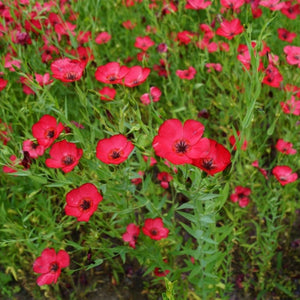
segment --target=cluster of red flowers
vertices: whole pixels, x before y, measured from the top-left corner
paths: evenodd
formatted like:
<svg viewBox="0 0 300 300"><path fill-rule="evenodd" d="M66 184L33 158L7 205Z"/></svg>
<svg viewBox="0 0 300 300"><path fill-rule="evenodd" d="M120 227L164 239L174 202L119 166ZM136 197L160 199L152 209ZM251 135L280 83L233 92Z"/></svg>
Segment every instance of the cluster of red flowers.
<svg viewBox="0 0 300 300"><path fill-rule="evenodd" d="M0 15L4 21L0 24L0 37L7 33L7 39L19 47L30 47L40 38L42 42L40 49L40 60L45 68L43 75L32 69L32 74L22 74L18 80L25 94L34 95L39 88L51 87L54 78L70 86L72 82L78 81L85 77L94 59L92 48L86 46L92 40L92 31L76 31L75 19L79 16L72 9L70 1L59 1L60 11L69 13L68 19L62 18L61 14L53 12L58 4L53 1L32 4L32 11L23 23L21 16L23 5L28 5L30 1L22 0L10 5L9 1L0 4ZM187 47L191 44L210 53L218 51L229 52L231 40L244 32L245 28L237 16L244 5L250 4L254 19L259 17L263 14L262 7L279 12L293 20L300 14L300 4L292 1L266 0L220 0L221 8L221 15L217 15L210 24L200 24L197 33L185 30L171 34L170 45L162 41L155 47L160 57L159 64L153 65L153 70L157 71L159 76L168 77L171 71L168 61L169 53L173 42L180 47ZM203 137L204 125L198 121L189 119L183 123L177 119L170 119L163 122L152 142L152 146L156 155L166 160L165 164L183 165L189 164L199 168L211 176L223 171L231 162L231 154L225 147L214 140ZM18 168L28 169L33 161L48 152L49 156L44 162L48 168L60 169L65 173L70 173L79 163L84 151L75 144L64 139L57 141L66 127L52 116L44 115L32 127L32 139L23 140L23 160L18 159L15 155L10 156L11 164L3 167L3 171L7 173L17 172ZM93 71L96 80L106 85L98 91L101 100L112 101L116 96L117 91L110 85L120 85L130 88L141 86L149 77L151 69L139 65L125 66L134 59L128 56L123 62L111 61L99 66ZM263 41L263 48L258 50L255 42L251 43L251 48L244 44L240 44L237 49L237 58L248 71L251 67L251 53L260 57L258 70L264 73L262 84L275 88L283 88L283 79L278 55L273 54L269 46ZM74 217L81 222L88 222L104 198L93 183L86 183L66 193L65 215ZM133 152L135 146L124 134L116 134L99 140L96 146L96 157L104 164L118 165L126 161ZM46 248L36 260L33 266L34 271L41 274L37 280L38 285L55 283L62 269L70 264L70 257L63 249L56 253L54 249ZM148 25L145 30L145 36L137 36L133 45L138 50L137 61L147 62L158 38L156 27ZM9 72L15 72L20 69L23 63L19 58L15 47L7 47L3 59L5 72L0 72L0 92L6 89L9 81L5 79ZM154 240L160 240L168 237L169 229L165 228L161 218L145 219L142 232ZM285 91L293 93L286 102L280 102L282 110L285 114L300 115L300 88L286 84ZM272 173L282 186L295 181L299 177L289 166L281 165L273 168ZM283 48L286 63L294 68L300 68L300 46L288 45ZM150 9L156 9L161 5L159 17L178 12L178 1L152 1L148 4ZM251 189L238 185L229 199L243 207L249 205ZM140 97L141 102L146 105L159 101L162 94L160 87L152 86ZM134 249L141 229L131 222L122 237ZM187 64L174 72L180 79L193 80L199 70ZM187 10L202 10L212 5L213 1L203 0L186 0L183 7ZM291 143L279 138L275 146L278 151L287 155L294 155L297 151ZM97 32L94 42L97 47L106 47L113 37L108 31ZM287 43L293 43L298 34L283 28L278 28L278 39ZM11 126L0 120L0 139L5 146L10 141ZM156 174L162 188L167 189L174 176L164 171ZM223 67L220 63L206 63L207 72L221 72ZM237 139L241 138L239 131L228 138L233 149L237 150ZM123 27L132 31L137 25L130 20L122 22ZM142 2L142 0L123 0L124 5L129 7ZM257 160L252 164L268 179L267 171L259 166ZM141 183L144 171L139 171L139 177L132 180L135 185ZM248 143L244 138L240 149L246 151ZM61 43L62 40L67 40L67 45L63 52ZM148 158L151 166L156 163L155 157ZM167 271L161 272L157 269L157 276L166 275ZM78 44L75 49L71 48L73 44ZM263 58L268 62L264 67ZM41 36L42 31L47 34ZM71 44L72 39L77 42Z"/></svg>
<svg viewBox="0 0 300 300"><path fill-rule="evenodd" d="M153 219L146 219L143 227L142 228L143 233L151 238L151 239L156 240L160 240L168 237L169 231L169 229L165 228L163 222L164 221L160 218L157 218ZM137 247L136 246L136 242L140 232L140 227L132 223L130 223L127 227L125 232L122 236L122 237L125 242L129 242L129 246L133 248Z"/></svg>
<svg viewBox="0 0 300 300"><path fill-rule="evenodd" d="M154 139L152 144L156 155L165 158L170 162L177 165L184 164L191 164L201 169L210 175L213 175L224 170L230 163L231 157L230 152L225 147L213 140L202 137L204 130L204 125L198 121L192 120L187 120L183 125L178 119L171 119L164 122L160 127L157 135Z"/></svg>

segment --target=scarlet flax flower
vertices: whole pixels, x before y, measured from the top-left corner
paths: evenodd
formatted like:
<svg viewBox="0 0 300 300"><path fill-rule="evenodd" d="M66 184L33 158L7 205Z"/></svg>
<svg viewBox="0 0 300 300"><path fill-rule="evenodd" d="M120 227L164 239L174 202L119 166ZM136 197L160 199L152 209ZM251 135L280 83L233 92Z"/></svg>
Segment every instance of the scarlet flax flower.
<svg viewBox="0 0 300 300"><path fill-rule="evenodd" d="M177 119L171 119L164 122L160 127L157 136L155 136L152 145L155 151L155 154L166 159L174 164L179 164L192 163L194 158L195 159L198 157L206 156L209 150L210 144L208 139L202 137L204 130L204 125L198 121L192 120L187 120L184 125Z"/></svg>
<svg viewBox="0 0 300 300"><path fill-rule="evenodd" d="M157 178L160 182L162 188L167 189L169 186L169 182L174 178L167 172L160 172L159 174L158 172Z"/></svg>
<svg viewBox="0 0 300 300"><path fill-rule="evenodd" d="M197 72L191 65L187 70L178 70L177 69L176 74L179 78L184 79L190 80L194 78Z"/></svg>
<svg viewBox="0 0 300 300"><path fill-rule="evenodd" d="M38 158L38 157L43 155L45 150L45 147L43 145L39 145L33 141L29 140L25 140L23 143L23 151L27 151L29 154L31 158Z"/></svg>
<svg viewBox="0 0 300 300"><path fill-rule="evenodd" d="M187 0L187 2L185 8L188 9L197 10L204 9L211 5L212 3L211 1L201 0Z"/></svg>
<svg viewBox="0 0 300 300"><path fill-rule="evenodd" d="M297 153L297 150L295 149L293 149L293 144L289 142L282 140L284 139L279 139L276 144L275 146L277 150L284 154L291 155L293 155Z"/></svg>
<svg viewBox="0 0 300 300"><path fill-rule="evenodd" d="M128 242L129 242L129 246L135 249L136 242L138 237L140 233L140 229L139 226L135 225L134 223L127 224L126 231L122 236L123 241Z"/></svg>
<svg viewBox="0 0 300 300"><path fill-rule="evenodd" d="M116 94L116 90L114 88L104 87L99 91L99 93L101 96L100 95L100 99L106 101L111 101L115 98Z"/></svg>
<svg viewBox="0 0 300 300"><path fill-rule="evenodd" d="M232 135L229 137L229 141L231 145L232 145L234 150L237 150L236 141L236 139L234 135ZM248 143L245 139L241 147L241 150L245 151L247 149ZM240 133L241 132L237 131L237 135L240 141Z"/></svg>
<svg viewBox="0 0 300 300"><path fill-rule="evenodd" d="M285 102L280 102L280 104L284 113L288 114L292 114L298 116L300 115L300 101L295 100L295 97L293 96L291 96L291 99L290 99Z"/></svg>
<svg viewBox="0 0 300 300"><path fill-rule="evenodd" d="M88 222L90 218L98 208L98 205L103 199L102 195L98 191L95 185L90 183L86 183L76 189L71 190L66 196L66 200L67 204L65 210L66 215L77 217L77 221L81 221Z"/></svg>
<svg viewBox="0 0 300 300"><path fill-rule="evenodd" d="M119 164L125 161L133 150L134 149L134 145L129 141L127 139L124 135L120 134L112 136L113 137L103 139L98 142L96 149L96 157L101 161L104 163L109 164Z"/></svg>
<svg viewBox="0 0 300 300"><path fill-rule="evenodd" d="M150 37L146 36L144 37L137 37L135 41L134 47L138 48L144 51L147 51L151 46L155 45L155 43Z"/></svg>
<svg viewBox="0 0 300 300"><path fill-rule="evenodd" d="M132 67L131 67L126 75L125 74L124 81L124 85L131 88L139 85L146 81L146 80L149 75L151 70L148 68L143 68L140 66L134 66Z"/></svg>
<svg viewBox="0 0 300 300"><path fill-rule="evenodd" d="M32 131L33 135L37 140L38 144L44 146L46 150L53 142L60 134L63 131L64 127L62 123L57 123L57 120L52 116L48 115L44 115L39 121L32 126Z"/></svg>
<svg viewBox="0 0 300 300"><path fill-rule="evenodd" d="M234 38L235 36L240 34L244 31L244 27L241 24L240 20L238 19L234 19L231 21L224 20L220 25L220 28L217 29L216 34L224 37L230 40Z"/></svg>
<svg viewBox="0 0 300 300"><path fill-rule="evenodd" d="M200 157L193 160L192 164L197 167L209 174L213 176L213 175L222 171L230 164L231 160L231 155L229 151L222 145L213 140L209 139L208 139L210 144L208 153L205 155L201 155Z"/></svg>
<svg viewBox="0 0 300 300"><path fill-rule="evenodd" d="M287 42L292 43L294 39L297 35L296 33L292 32L290 32L284 28L278 28L277 30L278 34L278 38L282 40Z"/></svg>
<svg viewBox="0 0 300 300"><path fill-rule="evenodd" d="M128 72L129 70L130 69L125 66L121 66L118 62L110 62L105 65L99 66L97 69L95 73L95 79L103 83L112 84L120 84L125 76Z"/></svg>
<svg viewBox="0 0 300 300"><path fill-rule="evenodd" d="M80 80L83 74L84 68L85 68L85 64L78 60L73 60L69 58L61 58L63 59L58 59L54 61L51 65L51 70L53 74L53 77L64 82L71 82Z"/></svg>
<svg viewBox="0 0 300 300"><path fill-rule="evenodd" d="M108 43L111 39L111 35L107 32L103 32L99 33L95 39L95 42L98 44L103 44Z"/></svg>
<svg viewBox="0 0 300 300"><path fill-rule="evenodd" d="M277 166L273 168L272 173L280 183L283 186L289 183L291 183L297 180L298 177L297 173L292 173L292 169L290 167L286 166Z"/></svg>
<svg viewBox="0 0 300 300"><path fill-rule="evenodd" d="M235 192L232 194L231 194L230 198L232 202L238 202L238 203L240 207L245 207L249 204L250 200L248 196L251 194L251 189L246 187L241 186L237 186L235 189Z"/></svg>
<svg viewBox="0 0 300 300"><path fill-rule="evenodd" d="M258 169L265 178L267 180L269 179L267 174L267 170L263 168L259 167L259 165L258 160L255 160L252 164L252 166Z"/></svg>
<svg viewBox="0 0 300 300"><path fill-rule="evenodd" d="M273 64L269 64L265 71L266 76L263 78L262 83L276 88L280 87L280 83L283 81L283 77L279 71Z"/></svg>
<svg viewBox="0 0 300 300"><path fill-rule="evenodd" d="M144 225L142 229L143 233L151 238L151 239L156 240L160 240L168 237L169 231L169 229L165 228L163 222L161 218L156 218L154 219L146 219Z"/></svg>
<svg viewBox="0 0 300 300"><path fill-rule="evenodd" d="M49 154L50 154L51 158L46 159L45 163L47 167L52 168L61 168L63 172L67 173L72 171L79 162L80 159L83 154L83 150L76 147L76 144L68 142L64 140L54 144L50 150Z"/></svg>
<svg viewBox="0 0 300 300"><path fill-rule="evenodd" d="M286 60L288 64L293 65L297 65L299 69L300 67L300 47L294 46L288 46L284 47L284 53L287 55Z"/></svg>
<svg viewBox="0 0 300 300"><path fill-rule="evenodd" d="M158 277L163 277L167 276L170 272L170 270L164 270L163 268L163 270L157 267L154 270L154 275ZM166 264L168 263L167 259L164 259L164 263Z"/></svg>
<svg viewBox="0 0 300 300"><path fill-rule="evenodd" d="M152 102L150 101L157 102L160 100L161 93L162 94L159 88L155 87L151 87L150 90L150 94L148 93L143 94L140 98L141 102L145 105L148 105Z"/></svg>
<svg viewBox="0 0 300 300"><path fill-rule="evenodd" d="M59 250L57 254L53 248L45 248L41 254L41 256L36 259L33 265L33 271L42 275L38 276L37 283L39 286L46 285L57 282L57 280L60 275L62 268L68 267L70 263L70 259L68 253L63 250Z"/></svg>

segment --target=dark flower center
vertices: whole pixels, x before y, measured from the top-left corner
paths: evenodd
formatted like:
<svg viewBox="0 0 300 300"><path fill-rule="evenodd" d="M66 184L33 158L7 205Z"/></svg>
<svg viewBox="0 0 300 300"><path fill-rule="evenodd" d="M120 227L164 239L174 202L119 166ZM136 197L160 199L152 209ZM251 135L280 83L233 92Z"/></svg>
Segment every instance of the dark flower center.
<svg viewBox="0 0 300 300"><path fill-rule="evenodd" d="M73 72L69 72L65 74L64 77L64 78L69 80L73 80L77 79L77 73Z"/></svg>
<svg viewBox="0 0 300 300"><path fill-rule="evenodd" d="M36 149L38 146L38 144L36 143L32 143L32 149Z"/></svg>
<svg viewBox="0 0 300 300"><path fill-rule="evenodd" d="M91 206L90 200L83 199L80 204L79 207L83 210L88 210Z"/></svg>
<svg viewBox="0 0 300 300"><path fill-rule="evenodd" d="M111 156L112 159L117 159L121 157L121 155L119 151L113 151L110 156Z"/></svg>
<svg viewBox="0 0 300 300"><path fill-rule="evenodd" d="M47 137L49 138L53 138L55 134L55 131L53 130L49 130L47 133Z"/></svg>
<svg viewBox="0 0 300 300"><path fill-rule="evenodd" d="M50 271L54 273L59 269L59 267L57 263L55 262L51 264L50 267Z"/></svg>
<svg viewBox="0 0 300 300"><path fill-rule="evenodd" d="M214 163L213 165L213 160L211 159L206 159L202 161L202 164L203 168L208 169L206 170L211 170L215 168Z"/></svg>
<svg viewBox="0 0 300 300"><path fill-rule="evenodd" d="M155 229L151 229L150 231L151 235L156 236L158 233L159 232Z"/></svg>
<svg viewBox="0 0 300 300"><path fill-rule="evenodd" d="M112 82L116 80L118 78L114 75L111 75L107 77L108 81Z"/></svg>
<svg viewBox="0 0 300 300"><path fill-rule="evenodd" d="M74 157L70 155L68 155L64 157L63 160L63 164L65 165L69 165L73 164L74 160Z"/></svg>
<svg viewBox="0 0 300 300"><path fill-rule="evenodd" d="M190 147L187 143L186 141L182 140L178 141L180 142L176 142L175 147L177 153L185 154L188 150L189 146Z"/></svg>

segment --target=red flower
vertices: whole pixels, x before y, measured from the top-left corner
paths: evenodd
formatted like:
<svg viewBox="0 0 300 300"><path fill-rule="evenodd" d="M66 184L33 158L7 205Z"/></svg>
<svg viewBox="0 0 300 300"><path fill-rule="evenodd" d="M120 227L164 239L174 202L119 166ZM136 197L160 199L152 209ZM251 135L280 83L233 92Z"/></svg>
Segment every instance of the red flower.
<svg viewBox="0 0 300 300"><path fill-rule="evenodd" d="M101 161L107 164L119 164L125 161L133 150L134 149L134 145L129 141L127 139L124 135L120 134L112 136L113 137L103 139L98 142L96 149L96 157Z"/></svg>
<svg viewBox="0 0 300 300"><path fill-rule="evenodd" d="M236 143L236 139L234 135L232 135L229 137L229 141L231 145L232 145L234 150L237 150ZM241 145L241 150L245 151L247 148L248 143L245 139L242 146ZM241 132L237 131L237 135L239 138L240 141L240 133Z"/></svg>
<svg viewBox="0 0 300 300"><path fill-rule="evenodd" d="M82 77L85 65L80 61L76 60L73 60L69 58L61 58L63 59L58 59L54 61L51 65L51 70L53 74L53 77L60 80L64 82L69 82L78 81Z"/></svg>
<svg viewBox="0 0 300 300"><path fill-rule="evenodd" d="M224 37L230 40L235 36L242 33L244 31L244 27L241 24L240 20L239 19L235 19L231 21L224 20L220 25L220 28L217 29L216 34Z"/></svg>
<svg viewBox="0 0 300 300"><path fill-rule="evenodd" d="M231 9L236 12L238 12L240 7L245 4L245 0L221 0L221 5L226 8Z"/></svg>
<svg viewBox="0 0 300 300"><path fill-rule="evenodd" d="M195 158L207 155L210 144L208 139L202 137L204 130L204 125L198 121L192 120L188 120L183 124L177 119L171 119L164 122L160 127L157 136L155 136L152 145L155 151L155 154L168 160L174 164L179 164L192 163Z"/></svg>
<svg viewBox="0 0 300 300"><path fill-rule="evenodd" d="M116 94L116 90L114 88L104 87L99 91L99 92L101 96L100 99L106 101L111 101L115 98Z"/></svg>
<svg viewBox="0 0 300 300"><path fill-rule="evenodd" d="M59 276L62 268L68 267L70 263L70 259L68 254L65 250L60 250L57 254L53 248L45 248L42 253L41 256L36 259L33 265L33 271L42 275L38 276L37 283L39 286L47 284L56 283Z"/></svg>
<svg viewBox="0 0 300 300"><path fill-rule="evenodd" d="M279 10L282 9L285 5L285 3L278 3L282 0L263 0L265 1L260 1L259 5L266 7L273 11Z"/></svg>
<svg viewBox="0 0 300 300"><path fill-rule="evenodd" d="M163 222L161 218L157 218L153 219L146 219L144 225L142 229L143 233L151 238L151 239L156 240L160 240L164 238L167 238L169 233L169 229L163 227Z"/></svg>
<svg viewBox="0 0 300 300"><path fill-rule="evenodd" d="M53 59L52 54L58 54L59 52L58 48L52 45L45 44L40 50L41 51L43 50L41 58L42 58L42 62L45 63Z"/></svg>
<svg viewBox="0 0 300 300"><path fill-rule="evenodd" d="M0 91L2 91L6 86L8 82L8 80L6 80L0 77Z"/></svg>
<svg viewBox="0 0 300 300"><path fill-rule="evenodd" d="M128 72L129 70L130 69L125 66L121 67L119 63L117 62L110 62L105 65L101 66L98 67L95 73L96 80L97 80L103 83L112 84L117 84L122 83L122 80Z"/></svg>
<svg viewBox="0 0 300 300"><path fill-rule="evenodd" d="M155 43L150 37L146 36L144 37L136 37L136 38L135 42L134 47L138 48L144 51L147 51L149 47L153 46L154 44L155 46Z"/></svg>
<svg viewBox="0 0 300 300"><path fill-rule="evenodd" d="M15 167L17 164L18 163L17 158L15 155L11 155L10 158L11 164L9 165L4 165L2 169L4 173L13 173L17 172L17 169Z"/></svg>
<svg viewBox="0 0 300 300"><path fill-rule="evenodd" d="M266 76L263 78L262 83L277 88L279 87L281 82L283 81L283 77L282 76L276 67L271 64L270 63L265 71Z"/></svg>
<svg viewBox="0 0 300 300"><path fill-rule="evenodd" d="M300 13L300 2L299 2L293 5L292 1L286 1L288 2L284 2L284 6L281 9L281 13L285 15L290 19L296 19L297 17Z"/></svg>
<svg viewBox="0 0 300 300"><path fill-rule="evenodd" d="M284 28L278 28L278 31L277 29L279 39L280 39L287 42L292 43L294 39L297 35L296 33L290 32Z"/></svg>
<svg viewBox="0 0 300 300"><path fill-rule="evenodd" d="M38 158L38 156L42 156L44 154L45 148L43 145L39 145L34 142L30 140L25 140L23 143L23 151L27 151L29 154L31 158Z"/></svg>
<svg viewBox="0 0 300 300"><path fill-rule="evenodd" d="M11 125L5 124L7 123L2 122L1 118L0 120L0 141L4 142L3 143L3 145L7 145L7 144L10 139L8 136L12 133L12 129Z"/></svg>
<svg viewBox="0 0 300 300"><path fill-rule="evenodd" d="M38 82L39 85L43 87L43 86L51 84L53 81L53 79L50 80L50 74L48 73L46 73L43 75L36 73L35 72L35 77L37 82Z"/></svg>
<svg viewBox="0 0 300 300"><path fill-rule="evenodd" d="M207 8L212 3L211 1L201 0L187 0L187 2L185 8L188 9L198 10Z"/></svg>
<svg viewBox="0 0 300 300"><path fill-rule="evenodd" d="M138 171L139 177L131 179L131 182L136 185L137 185L141 183L142 183L143 177L144 176L144 172L142 171Z"/></svg>
<svg viewBox="0 0 300 300"><path fill-rule="evenodd" d="M290 99L285 102L280 102L280 104L284 113L289 114L298 115L296 116L300 115L300 101L296 101L294 96L291 96L291 99Z"/></svg>
<svg viewBox="0 0 300 300"><path fill-rule="evenodd" d="M95 39L95 42L98 44L103 44L108 43L111 39L111 35L107 32L103 32L99 33Z"/></svg>
<svg viewBox="0 0 300 300"><path fill-rule="evenodd" d="M170 273L170 270L166 270L164 271L157 267L154 269L154 275L158 277L164 277ZM164 259L164 261L167 265L168 262L167 259Z"/></svg>
<svg viewBox="0 0 300 300"><path fill-rule="evenodd" d="M167 62L163 59L160 59L160 63L159 65L155 65L153 66L153 70L157 71L159 76L166 77L170 76L169 75L169 66Z"/></svg>
<svg viewBox="0 0 300 300"><path fill-rule="evenodd" d="M150 161L150 166L152 166L156 164L157 162L155 158L146 156L143 156L143 160L146 162Z"/></svg>
<svg viewBox="0 0 300 300"><path fill-rule="evenodd" d="M179 78L184 79L190 80L194 78L197 72L194 68L190 66L187 70L178 70L177 69L176 74Z"/></svg>
<svg viewBox="0 0 300 300"><path fill-rule="evenodd" d="M191 42L193 37L197 35L196 34L192 32L188 31L182 31L177 34L177 36L176 41L177 39L180 43L181 44L187 45Z"/></svg>
<svg viewBox="0 0 300 300"><path fill-rule="evenodd" d="M129 246L135 249L135 245L140 232L139 226L138 226L133 223L127 224L126 231L122 236L123 241L128 242L129 242Z"/></svg>
<svg viewBox="0 0 300 300"><path fill-rule="evenodd" d="M77 217L77 221L81 221L88 222L90 218L97 209L98 205L103 199L102 195L98 191L95 185L90 183L86 183L76 189L71 190L66 196L66 200L67 204L65 207L65 211L66 215Z"/></svg>
<svg viewBox="0 0 300 300"><path fill-rule="evenodd" d="M37 140L39 145L41 145L45 147L45 149L49 147L53 142L60 134L63 131L64 127L62 123L57 123L56 119L53 117L49 115L44 115L39 121L32 126L32 131L33 135Z"/></svg>
<svg viewBox="0 0 300 300"><path fill-rule="evenodd" d="M245 207L249 204L250 200L248 197L251 193L251 189L249 188L244 187L240 186L237 186L235 189L235 193L231 194L230 198L232 202L238 202L240 207Z"/></svg>
<svg viewBox="0 0 300 300"><path fill-rule="evenodd" d="M297 150L292 148L293 146L293 144L285 141L283 139L279 139L276 144L276 149L284 154L292 155L297 153Z"/></svg>
<svg viewBox="0 0 300 300"><path fill-rule="evenodd" d="M231 160L231 155L230 153L225 147L213 140L208 139L210 143L210 148L208 154L204 156L202 156L193 160L192 164L209 174L213 176L215 174L222 171L230 164Z"/></svg>
<svg viewBox="0 0 300 300"><path fill-rule="evenodd" d="M161 93L162 94L159 88L155 87L151 87L150 90L150 94L148 93L143 94L140 98L141 102L145 105L148 105L152 102L150 101L157 102L160 100Z"/></svg>
<svg viewBox="0 0 300 300"><path fill-rule="evenodd" d="M272 173L281 184L283 186L289 183L296 181L298 177L297 173L292 173L292 169L290 167L286 166L277 166L273 168Z"/></svg>
<svg viewBox="0 0 300 300"><path fill-rule="evenodd" d="M134 66L130 68L124 79L124 85L128 87L134 87L139 85L146 81L147 77L149 76L150 70L149 68L143 68L140 66Z"/></svg>
<svg viewBox="0 0 300 300"><path fill-rule="evenodd" d="M221 72L222 70L222 65L219 63L208 63L204 65L206 66L205 67L208 69L207 71L209 74L212 70L213 69L218 72Z"/></svg>
<svg viewBox="0 0 300 300"><path fill-rule="evenodd" d="M288 64L293 65L297 65L299 69L300 67L300 47L292 46L286 46L285 48L284 46L284 51L287 56L286 59Z"/></svg>
<svg viewBox="0 0 300 300"><path fill-rule="evenodd" d="M136 25L136 23L132 23L131 20L126 20L128 21L125 21L122 23L123 27L129 30L135 29L134 28Z"/></svg>
<svg viewBox="0 0 300 300"><path fill-rule="evenodd" d="M82 46L75 49L74 49L68 52L71 54L75 57L81 62L83 69L85 68L88 63L89 62L94 60L94 57L92 49L88 47L82 47Z"/></svg>
<svg viewBox="0 0 300 300"><path fill-rule="evenodd" d="M52 168L61 168L63 172L67 173L73 170L76 165L78 164L79 160L83 154L83 150L76 147L76 144L68 142L65 140L58 142L53 145L49 153L51 157L51 158L46 159L45 163L47 167Z"/></svg>
<svg viewBox="0 0 300 300"><path fill-rule="evenodd" d="M258 160L257 160L253 162L252 165L253 166L257 168L258 168L258 170L262 173L266 180L267 180L269 179L267 173L266 169L259 167Z"/></svg>
<svg viewBox="0 0 300 300"><path fill-rule="evenodd" d="M167 189L169 187L169 183L173 178L169 173L165 172L160 172L159 174L158 172L157 179L162 182L160 183L162 188Z"/></svg>

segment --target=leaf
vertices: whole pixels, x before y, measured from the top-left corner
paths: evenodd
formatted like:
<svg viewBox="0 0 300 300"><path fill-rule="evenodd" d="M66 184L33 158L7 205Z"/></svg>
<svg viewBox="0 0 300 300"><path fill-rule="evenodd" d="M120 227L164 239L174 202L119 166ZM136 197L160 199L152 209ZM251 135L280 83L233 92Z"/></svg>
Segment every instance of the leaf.
<svg viewBox="0 0 300 300"><path fill-rule="evenodd" d="M192 223L196 223L198 222L198 218L195 217L197 216L192 215L192 214L179 211L178 213L188 220L192 222Z"/></svg>
<svg viewBox="0 0 300 300"><path fill-rule="evenodd" d="M194 209L194 205L192 203L186 202L188 203L185 203L178 207L177 210L186 209Z"/></svg>
<svg viewBox="0 0 300 300"><path fill-rule="evenodd" d="M215 222L213 219L208 216L204 216L200 218L200 222L208 224L214 224Z"/></svg>
<svg viewBox="0 0 300 300"><path fill-rule="evenodd" d="M89 270L102 264L103 263L103 259L97 259L96 258L95 263L92 264L87 267L86 270Z"/></svg>

